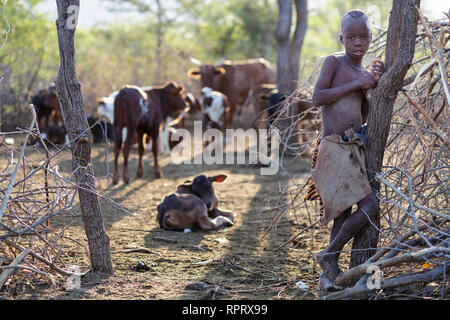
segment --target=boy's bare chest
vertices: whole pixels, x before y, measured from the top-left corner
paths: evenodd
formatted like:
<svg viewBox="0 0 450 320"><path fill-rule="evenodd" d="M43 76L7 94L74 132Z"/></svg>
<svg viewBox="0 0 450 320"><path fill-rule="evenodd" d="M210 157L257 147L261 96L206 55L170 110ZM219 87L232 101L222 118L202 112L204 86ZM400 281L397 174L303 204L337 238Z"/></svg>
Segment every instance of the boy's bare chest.
<svg viewBox="0 0 450 320"><path fill-rule="evenodd" d="M357 70L353 68L352 68L343 62L342 62L340 66L336 69L334 76L331 83L331 88L347 84L348 83L356 80L363 76L366 71L361 70Z"/></svg>

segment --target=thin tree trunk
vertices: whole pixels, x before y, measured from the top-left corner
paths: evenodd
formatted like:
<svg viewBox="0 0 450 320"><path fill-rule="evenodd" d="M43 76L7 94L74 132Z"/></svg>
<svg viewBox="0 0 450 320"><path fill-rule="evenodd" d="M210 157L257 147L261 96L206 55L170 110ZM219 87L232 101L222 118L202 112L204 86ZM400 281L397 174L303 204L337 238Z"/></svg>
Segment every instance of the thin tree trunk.
<svg viewBox="0 0 450 320"><path fill-rule="evenodd" d="M307 28L307 0L295 0L296 12L297 16L296 23L296 27L291 43L289 57L290 76L291 92L295 91L297 87L298 77L299 73L300 55Z"/></svg>
<svg viewBox="0 0 450 320"><path fill-rule="evenodd" d="M367 125L367 136L368 148L366 148L366 165L373 190L377 193L381 187L374 178L375 174L381 171L386 143L389 132L393 109L398 93L402 87L403 80L410 66L414 55L418 16L416 8L420 6L420 0L394 0L390 16L387 39L385 61L386 71L379 81L377 87L371 90L371 97L369 101L369 111ZM350 268L361 264L374 254L378 245L380 218L380 213L378 212L375 219L360 231L354 238L350 264Z"/></svg>
<svg viewBox="0 0 450 320"><path fill-rule="evenodd" d="M93 271L100 271L112 274L113 270L111 259L109 238L105 230L101 210L98 199L95 193L96 185L91 160L90 132L88 126L84 105L79 83L76 76L74 38L76 26L69 21L73 14L68 8L79 8L79 0L56 0L58 13L56 24L58 35L60 58L61 65L56 81L56 85L64 123L71 141L72 159L72 167L77 182L81 212L88 241L91 266Z"/></svg>
<svg viewBox="0 0 450 320"><path fill-rule="evenodd" d="M277 85L280 93L286 95L290 95L295 91L297 87L301 47L302 47L307 27L307 0L295 0L296 12L296 28L292 39L290 39L292 14L292 0L278 0L279 11L279 15L276 33L277 45ZM298 130L293 124L295 120L295 116L298 112L296 104L290 104L286 114L282 114L277 122L277 126L282 134L283 139L283 143L290 147L284 150L289 154L296 155L296 150L295 148L298 144Z"/></svg>
<svg viewBox="0 0 450 320"><path fill-rule="evenodd" d="M276 28L277 51L277 78L278 90L283 94L290 94L291 92L289 65L289 48L290 34L292 11L291 0L278 0L279 11L277 29Z"/></svg>
<svg viewBox="0 0 450 320"><path fill-rule="evenodd" d="M163 16L162 8L160 0L156 0L157 6L157 22L156 33L157 41L155 50L156 62L156 66L155 83L159 85L161 84L161 80L162 60L162 45L164 33L163 30L164 26L163 28L162 14Z"/></svg>

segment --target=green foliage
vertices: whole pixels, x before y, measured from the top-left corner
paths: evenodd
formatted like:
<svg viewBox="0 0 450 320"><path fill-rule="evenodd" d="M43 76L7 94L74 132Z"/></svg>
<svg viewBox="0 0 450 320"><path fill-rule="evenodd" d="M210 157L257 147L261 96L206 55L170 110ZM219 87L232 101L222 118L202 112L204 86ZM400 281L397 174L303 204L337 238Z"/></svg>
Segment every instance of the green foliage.
<svg viewBox="0 0 450 320"><path fill-rule="evenodd" d="M0 86L2 98L2 103L6 103L10 104L9 110L14 110L19 115L24 112L28 96L30 90L39 85L50 82L55 73L54 62L58 60L57 41L55 44L56 31L53 23L49 21L47 17L37 12L34 7L39 1L27 1L11 0L6 2L0 8L0 43L5 43L0 50L0 75L4 78ZM6 41L5 36L9 28L11 28ZM2 117L6 111L8 108L2 108Z"/></svg>
<svg viewBox="0 0 450 320"><path fill-rule="evenodd" d="M75 37L77 73L89 113L95 110L97 98L106 95L127 83L145 86L157 84L157 53L161 56L159 82L174 80L195 91L198 82L188 79L185 72L194 65L188 59L190 55L204 62L215 62L222 58L236 60L263 57L276 63L276 46L275 33L278 16L278 0L159 0L102 0L106 7L118 11L132 10L143 17L134 21L116 22L86 29L77 28ZM0 51L0 75L7 75L7 82L2 82L4 95L9 97L2 102L9 106L1 111L12 110L17 113L26 106L26 96L30 90L35 91L49 85L56 77L59 67L59 51L55 23L35 9L40 0L3 0L0 10L0 45L3 41L7 27L2 14L7 18L11 28L7 41ZM312 63L329 54L342 50L339 40L340 18L350 9L356 8L367 12L381 28L386 28L392 0L309 0L308 27L301 54L300 81L313 71ZM380 30L374 27L375 36ZM295 16L293 16L293 27L295 27ZM156 50L159 42L160 50Z"/></svg>

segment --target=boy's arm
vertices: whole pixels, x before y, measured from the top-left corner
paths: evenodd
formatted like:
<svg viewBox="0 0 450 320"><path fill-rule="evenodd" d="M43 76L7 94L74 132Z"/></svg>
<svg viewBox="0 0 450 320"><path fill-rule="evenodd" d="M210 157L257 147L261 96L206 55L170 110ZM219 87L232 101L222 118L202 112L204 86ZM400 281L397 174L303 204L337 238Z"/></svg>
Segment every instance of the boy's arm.
<svg viewBox="0 0 450 320"><path fill-rule="evenodd" d="M320 74L315 86L313 96L313 105L318 106L327 105L333 103L338 100L356 90L370 88L376 85L370 73L366 73L359 78L343 85L331 88L331 84L334 77L335 73L341 62L339 61L337 57L331 55L324 60Z"/></svg>

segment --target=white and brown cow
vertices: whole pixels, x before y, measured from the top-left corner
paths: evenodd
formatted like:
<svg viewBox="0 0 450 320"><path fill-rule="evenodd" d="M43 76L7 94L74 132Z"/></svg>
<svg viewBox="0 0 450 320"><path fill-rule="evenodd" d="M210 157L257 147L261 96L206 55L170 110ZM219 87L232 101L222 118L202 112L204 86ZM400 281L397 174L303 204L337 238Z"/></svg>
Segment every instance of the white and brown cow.
<svg viewBox="0 0 450 320"><path fill-rule="evenodd" d="M114 166L113 183L116 184L119 179L118 157L123 147L124 164L123 169L123 182L129 183L128 166L128 158L132 143L135 136L137 134L139 161L138 159L137 177L143 177L143 155L145 151L144 142L144 134L152 140L152 149L154 160L154 173L156 178L160 178L162 174L158 161L158 141L161 124L169 117L176 118L180 112L186 109L186 104L182 94L184 88L173 82L169 82L162 86L154 87L146 92L135 86L127 86L121 89L115 99L114 106L114 139L115 143L114 154L115 155ZM127 138L123 142L121 133L123 127L127 127Z"/></svg>
<svg viewBox="0 0 450 320"><path fill-rule="evenodd" d="M203 122L203 126L204 130L212 128L218 129L222 131L230 126L231 116L230 109L227 97L223 94L208 87L201 88L201 100L202 110L204 117Z"/></svg>

